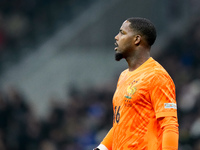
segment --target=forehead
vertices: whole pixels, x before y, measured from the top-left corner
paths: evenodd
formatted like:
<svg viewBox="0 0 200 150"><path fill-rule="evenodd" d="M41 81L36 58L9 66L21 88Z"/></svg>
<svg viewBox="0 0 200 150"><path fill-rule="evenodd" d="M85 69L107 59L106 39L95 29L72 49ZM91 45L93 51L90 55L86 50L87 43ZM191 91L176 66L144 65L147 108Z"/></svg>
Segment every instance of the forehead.
<svg viewBox="0 0 200 150"><path fill-rule="evenodd" d="M120 29L126 31L133 31L130 27L130 22L126 20L125 20L122 25Z"/></svg>

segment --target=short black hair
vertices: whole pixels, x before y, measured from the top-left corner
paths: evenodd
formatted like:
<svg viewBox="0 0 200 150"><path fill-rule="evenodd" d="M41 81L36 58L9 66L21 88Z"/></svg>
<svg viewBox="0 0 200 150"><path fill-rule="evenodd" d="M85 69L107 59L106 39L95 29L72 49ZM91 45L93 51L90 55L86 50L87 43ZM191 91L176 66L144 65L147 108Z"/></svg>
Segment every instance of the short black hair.
<svg viewBox="0 0 200 150"><path fill-rule="evenodd" d="M126 20L130 22L130 26L134 31L139 32L137 33L142 35L140 36L144 36L148 44L151 46L153 45L156 39L157 34L156 31L154 24L149 20L145 18L135 17L131 17L133 18L129 18Z"/></svg>

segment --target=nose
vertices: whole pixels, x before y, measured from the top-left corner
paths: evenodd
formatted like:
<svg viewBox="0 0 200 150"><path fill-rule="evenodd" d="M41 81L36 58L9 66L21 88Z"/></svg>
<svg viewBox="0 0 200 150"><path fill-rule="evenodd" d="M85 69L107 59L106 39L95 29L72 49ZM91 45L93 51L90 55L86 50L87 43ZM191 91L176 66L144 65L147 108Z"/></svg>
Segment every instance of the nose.
<svg viewBox="0 0 200 150"><path fill-rule="evenodd" d="M115 37L115 40L118 40L118 33Z"/></svg>

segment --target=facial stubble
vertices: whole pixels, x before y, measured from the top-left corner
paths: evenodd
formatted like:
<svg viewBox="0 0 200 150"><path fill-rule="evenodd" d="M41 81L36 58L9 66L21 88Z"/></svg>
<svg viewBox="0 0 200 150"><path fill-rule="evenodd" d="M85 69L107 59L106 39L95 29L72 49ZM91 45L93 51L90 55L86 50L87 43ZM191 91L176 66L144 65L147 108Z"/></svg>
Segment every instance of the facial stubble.
<svg viewBox="0 0 200 150"><path fill-rule="evenodd" d="M115 53L115 59L116 61L120 61L123 57L123 54L119 53Z"/></svg>

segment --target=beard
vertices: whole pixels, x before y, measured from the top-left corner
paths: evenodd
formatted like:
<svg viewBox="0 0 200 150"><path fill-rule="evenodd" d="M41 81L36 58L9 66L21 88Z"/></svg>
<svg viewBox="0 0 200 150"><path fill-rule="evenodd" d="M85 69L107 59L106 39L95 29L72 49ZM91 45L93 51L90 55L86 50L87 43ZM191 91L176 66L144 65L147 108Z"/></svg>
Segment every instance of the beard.
<svg viewBox="0 0 200 150"><path fill-rule="evenodd" d="M120 61L123 57L123 54L119 53L115 53L115 59L116 61Z"/></svg>

